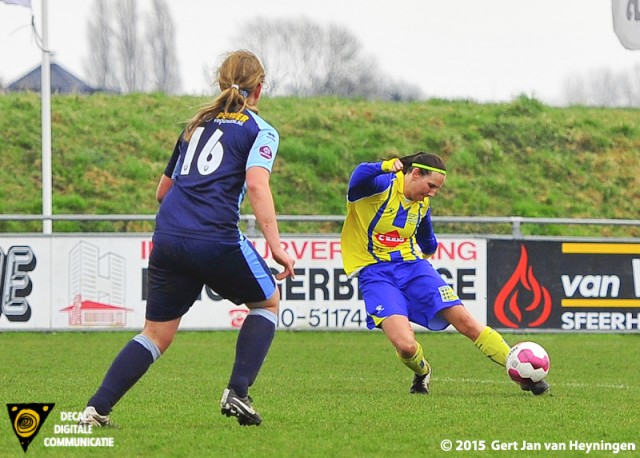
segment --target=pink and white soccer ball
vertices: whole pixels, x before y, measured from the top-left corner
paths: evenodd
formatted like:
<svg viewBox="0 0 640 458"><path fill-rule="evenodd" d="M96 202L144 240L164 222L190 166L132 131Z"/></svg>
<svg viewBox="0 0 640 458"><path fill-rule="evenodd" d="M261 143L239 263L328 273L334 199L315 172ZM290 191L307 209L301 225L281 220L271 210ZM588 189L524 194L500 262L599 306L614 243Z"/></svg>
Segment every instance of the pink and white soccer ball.
<svg viewBox="0 0 640 458"><path fill-rule="evenodd" d="M537 382L543 379L548 375L550 368L550 360L547 352L542 346L534 342L528 341L520 342L513 346L507 356L506 367L507 373L511 379L518 383Z"/></svg>

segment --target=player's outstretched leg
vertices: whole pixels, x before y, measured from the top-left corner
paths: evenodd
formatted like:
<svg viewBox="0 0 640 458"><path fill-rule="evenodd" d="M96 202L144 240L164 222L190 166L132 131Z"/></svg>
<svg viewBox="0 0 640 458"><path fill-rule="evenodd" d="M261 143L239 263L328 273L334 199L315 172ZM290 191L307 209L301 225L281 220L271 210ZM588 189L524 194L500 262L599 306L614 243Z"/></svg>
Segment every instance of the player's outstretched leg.
<svg viewBox="0 0 640 458"><path fill-rule="evenodd" d="M109 414L114 406L126 393L146 372L150 366L161 354L156 345L145 335L139 334L132 339L121 351L114 360L111 366L107 372L101 385L89 401L79 421L80 425L105 426L110 425Z"/></svg>
<svg viewBox="0 0 640 458"><path fill-rule="evenodd" d="M443 316L462 334L471 339L476 347L486 356L499 365L505 367L508 354L511 348L506 342L500 333L488 326L483 325L470 315L463 306L454 306L442 311ZM549 391L550 387L547 381L543 380L535 383L520 385L523 390L529 391L536 395L544 394Z"/></svg>
<svg viewBox="0 0 640 458"><path fill-rule="evenodd" d="M486 356L496 363L504 367L506 364L506 359L510 349L509 345L505 341L501 334L490 327L486 326L475 340L474 345Z"/></svg>
<svg viewBox="0 0 640 458"><path fill-rule="evenodd" d="M499 333L490 327L486 326L474 343L477 348L493 361L504 367L506 365L506 361L510 348ZM540 395L548 392L550 388L549 384L545 379L538 382L523 383L519 384L522 389L530 392L535 395Z"/></svg>

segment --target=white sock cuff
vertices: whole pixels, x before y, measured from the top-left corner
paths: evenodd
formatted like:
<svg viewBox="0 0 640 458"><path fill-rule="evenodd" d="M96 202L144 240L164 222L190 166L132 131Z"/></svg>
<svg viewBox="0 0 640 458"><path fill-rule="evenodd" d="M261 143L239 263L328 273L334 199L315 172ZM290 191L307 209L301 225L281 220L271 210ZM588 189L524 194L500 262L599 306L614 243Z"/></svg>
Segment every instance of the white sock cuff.
<svg viewBox="0 0 640 458"><path fill-rule="evenodd" d="M154 362L160 357L161 353L159 349L150 338L142 334L138 334L132 339L137 342L150 352L153 358Z"/></svg>
<svg viewBox="0 0 640 458"><path fill-rule="evenodd" d="M255 308L250 310L249 315L256 315L261 316L270 321L275 325L277 325L278 321L278 319L277 315L270 311L266 309L260 308Z"/></svg>

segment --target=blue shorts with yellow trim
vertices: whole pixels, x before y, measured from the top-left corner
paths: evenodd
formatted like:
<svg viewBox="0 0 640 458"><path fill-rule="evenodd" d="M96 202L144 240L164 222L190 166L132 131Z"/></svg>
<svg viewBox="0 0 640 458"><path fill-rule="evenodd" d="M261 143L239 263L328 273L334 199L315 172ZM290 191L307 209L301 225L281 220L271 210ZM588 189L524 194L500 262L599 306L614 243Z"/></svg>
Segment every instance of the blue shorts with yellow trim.
<svg viewBox="0 0 640 458"><path fill-rule="evenodd" d="M461 301L455 292L444 280L427 260L398 262L383 262L367 266L359 272L359 287L362 293L367 313L367 325L370 330L378 327L385 318L392 315L399 315L406 316L409 321L435 331L444 330L450 323L439 315L440 311L455 305L462 305Z"/></svg>

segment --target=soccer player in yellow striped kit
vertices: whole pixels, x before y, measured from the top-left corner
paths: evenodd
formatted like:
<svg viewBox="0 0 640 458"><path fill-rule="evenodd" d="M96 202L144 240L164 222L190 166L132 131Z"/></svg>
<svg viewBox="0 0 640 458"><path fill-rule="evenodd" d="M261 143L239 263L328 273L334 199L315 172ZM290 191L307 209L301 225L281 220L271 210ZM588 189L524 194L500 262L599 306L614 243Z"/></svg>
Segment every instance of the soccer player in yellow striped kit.
<svg viewBox="0 0 640 458"><path fill-rule="evenodd" d="M427 259L435 252L438 244L431 222L430 200L445 183L447 173L445 163L437 154L419 152L412 155L374 163L361 163L355 169L350 179L347 197L347 214L341 234L341 247L345 272L351 277L357 274L367 313L368 329L381 328L395 349L400 360L415 373L410 393L427 395L432 371L410 323L415 323L434 331L444 330L450 324L459 332L468 337L481 352L503 367L510 347L496 330L483 325L469 313L453 289L445 282ZM542 381L520 386L538 396L549 390L549 383Z"/></svg>

